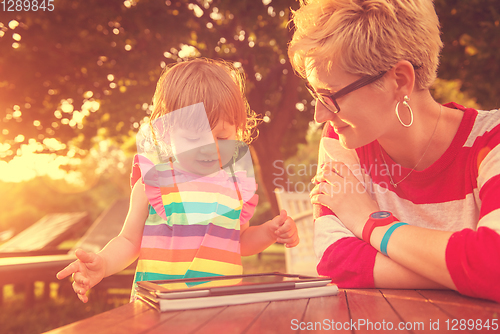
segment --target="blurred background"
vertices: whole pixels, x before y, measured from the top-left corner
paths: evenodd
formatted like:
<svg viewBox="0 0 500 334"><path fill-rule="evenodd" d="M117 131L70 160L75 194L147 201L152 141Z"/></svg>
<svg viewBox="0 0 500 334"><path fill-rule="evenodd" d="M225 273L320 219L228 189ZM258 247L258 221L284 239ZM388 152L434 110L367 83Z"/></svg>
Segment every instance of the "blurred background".
<svg viewBox="0 0 500 334"><path fill-rule="evenodd" d="M258 138L251 146L259 187L260 203L251 224L260 224L279 212L274 189L306 193L311 189L310 180L316 170L317 151L321 127L313 122L314 105L301 79L294 74L287 56L287 46L292 34L288 23L291 11L300 6L297 0L107 0L38 0L36 10L32 1L5 1L0 5L0 273L5 279L0 279L0 332L5 333L38 333L67 324L128 302L128 291L100 291L85 306L62 284L46 279L38 282L36 270L20 284L7 280L11 269L2 271L2 260L12 268L28 256L65 255L78 245L91 226L119 200L126 199L130 193L129 178L132 157L136 153L135 136L138 128L150 118L152 98L157 80L168 64L199 56L228 60L246 75L246 91L251 108L262 117ZM432 89L435 98L442 103L453 101L474 108L489 110L500 106L500 2L496 0L434 0L442 28L443 49L438 77ZM283 249L276 244L267 255L245 258L245 272L282 270L284 265ZM17 237L24 241L43 236L47 243L37 248L18 241L17 248L8 244ZM43 226L53 226L53 230L43 231ZM53 214L71 214L62 218Z"/></svg>

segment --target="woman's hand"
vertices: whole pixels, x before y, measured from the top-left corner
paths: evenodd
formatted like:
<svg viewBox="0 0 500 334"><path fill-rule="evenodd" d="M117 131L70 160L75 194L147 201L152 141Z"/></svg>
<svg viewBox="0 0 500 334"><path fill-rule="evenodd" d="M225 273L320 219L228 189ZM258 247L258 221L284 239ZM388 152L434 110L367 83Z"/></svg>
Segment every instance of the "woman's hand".
<svg viewBox="0 0 500 334"><path fill-rule="evenodd" d="M316 184L310 194L312 204L320 204L325 206L332 210L347 228L353 232L357 237L361 238L364 225L372 212L379 210L378 204L374 201L366 190L364 185L357 179L349 168L341 162L332 161L321 166L312 182Z"/></svg>

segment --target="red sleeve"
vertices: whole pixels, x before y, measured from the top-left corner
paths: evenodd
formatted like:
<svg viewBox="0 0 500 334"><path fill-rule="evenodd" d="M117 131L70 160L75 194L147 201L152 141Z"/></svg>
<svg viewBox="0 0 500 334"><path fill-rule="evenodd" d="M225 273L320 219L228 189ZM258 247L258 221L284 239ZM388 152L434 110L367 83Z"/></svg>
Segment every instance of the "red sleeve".
<svg viewBox="0 0 500 334"><path fill-rule="evenodd" d="M133 160L132 169L130 177L131 187L133 187L138 180L141 179L141 169L140 171L138 156L136 155Z"/></svg>
<svg viewBox="0 0 500 334"><path fill-rule="evenodd" d="M373 272L377 250L367 243L355 237L347 237L339 240L328 247L324 253L317 267L318 274L330 277L340 288L374 288L374 281Z"/></svg>
<svg viewBox="0 0 500 334"><path fill-rule="evenodd" d="M458 290L462 294L474 297L493 300L500 303L500 288L498 284L500 280L500 236L493 230L487 227L479 227L477 231L466 229L456 232L450 238L446 250L446 263L452 279Z"/></svg>
<svg viewBox="0 0 500 334"><path fill-rule="evenodd" d="M244 202L241 212L240 217L240 225L244 225L246 223L251 219L254 214L256 207L258 203L259 197L256 193L246 202Z"/></svg>
<svg viewBox="0 0 500 334"><path fill-rule="evenodd" d="M480 191L479 196L481 200L481 206L479 219L493 211L500 209L500 202L498 198L500 194L500 174L491 178L482 186Z"/></svg>

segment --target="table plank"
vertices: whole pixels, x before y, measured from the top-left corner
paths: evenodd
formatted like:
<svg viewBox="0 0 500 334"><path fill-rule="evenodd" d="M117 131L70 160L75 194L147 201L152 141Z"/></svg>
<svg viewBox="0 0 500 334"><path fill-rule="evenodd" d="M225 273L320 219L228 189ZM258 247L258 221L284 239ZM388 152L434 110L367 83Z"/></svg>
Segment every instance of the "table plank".
<svg viewBox="0 0 500 334"><path fill-rule="evenodd" d="M318 333L331 332L335 328L335 333L352 333L351 330L337 329L335 327L335 323L344 323L350 321L349 310L346 301L346 294L344 290L340 290L337 296L333 296L313 298L310 299L304 316L298 324L294 324L292 329L299 328L296 333ZM303 331L299 329L304 327Z"/></svg>
<svg viewBox="0 0 500 334"><path fill-rule="evenodd" d="M459 330L465 328L474 333L489 333L498 332L493 328L487 329L482 326L487 322L491 327L493 319L497 319L498 326L500 327L499 314L500 316L500 304L488 301L463 296L454 291L448 290L419 290L418 292L425 298L449 316L448 323L440 323L442 328L450 329L455 328Z"/></svg>
<svg viewBox="0 0 500 334"><path fill-rule="evenodd" d="M269 304L269 302L263 302L259 303L256 303L240 305L235 305L224 309L202 327L198 329L195 333L222 333L226 334L239 333L243 333L260 315L266 308Z"/></svg>
<svg viewBox="0 0 500 334"><path fill-rule="evenodd" d="M448 314L431 302L421 294L414 290L395 290L385 289L381 292L403 321L406 328L411 329L412 333L423 333L438 332L438 328L440 333L453 333L457 331L448 331L443 324L450 318ZM459 333L469 333L469 331L462 331Z"/></svg>
<svg viewBox="0 0 500 334"><path fill-rule="evenodd" d="M310 333L335 331L354 334L368 332L388 333L394 331L416 333L465 333L469 332L492 333L499 330L473 328L462 330L459 325L453 332L445 320L458 319L488 320L498 319L500 312L500 304L462 296L452 291L424 290L358 289L340 290L338 296L333 296L294 300L267 302L191 310L166 312L160 313L146 304L139 301L117 308L95 316L48 332L52 334L70 334L128 333L132 334L173 333L259 333ZM423 327L406 330L397 328L400 322L421 323ZM374 329L359 323L360 319L370 320ZM377 330L377 324L385 321L387 331L382 328ZM334 326L338 323L343 324L339 331ZM356 324L352 329L343 325ZM389 322L393 327L392 331L388 326Z"/></svg>
<svg viewBox="0 0 500 334"><path fill-rule="evenodd" d="M180 311L175 311L175 315L160 323L154 327L143 332L149 334L157 333L159 334L170 333L181 334L194 332L201 328L225 309L227 306L218 307ZM165 317L171 312L165 312L161 315Z"/></svg>
<svg viewBox="0 0 500 334"><path fill-rule="evenodd" d="M254 333L259 334L263 334L268 333L272 334L279 333L288 333L292 332L292 323L293 319L302 319L306 309L309 299L300 299L296 300L272 301L269 304L251 326L245 334L250 334Z"/></svg>
<svg viewBox="0 0 500 334"><path fill-rule="evenodd" d="M500 304L495 302L486 300L469 297L460 294L455 291L449 290L416 290L431 302L464 306L478 310L484 310L488 312L493 312L500 313Z"/></svg>
<svg viewBox="0 0 500 334"><path fill-rule="evenodd" d="M133 317L126 320L117 322L114 326L110 328L109 333L125 334L130 333L130 334L141 333L149 330L157 326L175 316L178 312L169 312L161 313L151 307L148 310L138 316ZM143 304L143 301L136 301L133 303L139 303Z"/></svg>
<svg viewBox="0 0 500 334"><path fill-rule="evenodd" d="M395 329L402 319L388 302L379 289L365 289L361 290L355 289L346 289L347 298L347 302L349 309L351 318L354 325L352 328L354 333L390 332L391 328ZM405 330L398 330L399 333L409 333Z"/></svg>
<svg viewBox="0 0 500 334"><path fill-rule="evenodd" d="M140 319L142 314L149 311L150 307L142 303L130 303L128 304L106 312L94 316L47 332L47 334L79 333L86 334L90 333L95 334L100 334L98 333L106 334L110 333L116 325L123 321L137 317Z"/></svg>

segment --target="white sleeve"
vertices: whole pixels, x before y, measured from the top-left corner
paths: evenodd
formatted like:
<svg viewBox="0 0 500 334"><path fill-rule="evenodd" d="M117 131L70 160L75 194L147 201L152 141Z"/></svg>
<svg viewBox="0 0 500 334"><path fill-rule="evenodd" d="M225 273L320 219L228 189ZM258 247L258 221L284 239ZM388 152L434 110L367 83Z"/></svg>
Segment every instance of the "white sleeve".
<svg viewBox="0 0 500 334"><path fill-rule="evenodd" d="M315 219L314 226L314 245L316 256L319 261L328 247L344 237L356 237L351 231L344 226L340 219L333 215L326 215ZM366 186L369 181L369 177L365 174L360 165L358 156L355 150L350 150L343 148L337 139L323 137L320 143L319 156L319 165L331 161L340 161L346 165L353 173L356 177L361 182ZM368 186L367 190L371 189Z"/></svg>
<svg viewBox="0 0 500 334"><path fill-rule="evenodd" d="M324 253L329 246L333 244L337 241L343 238L348 237L355 237L353 233L343 225L343 224L336 216L332 215L327 215L315 219L314 224L314 249L318 263L320 261Z"/></svg>

